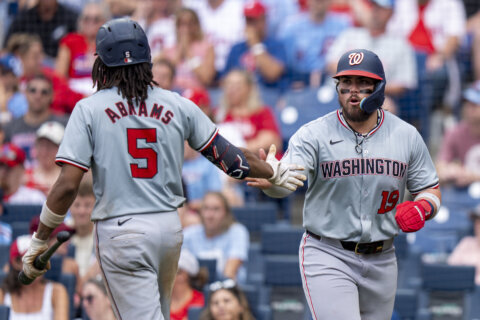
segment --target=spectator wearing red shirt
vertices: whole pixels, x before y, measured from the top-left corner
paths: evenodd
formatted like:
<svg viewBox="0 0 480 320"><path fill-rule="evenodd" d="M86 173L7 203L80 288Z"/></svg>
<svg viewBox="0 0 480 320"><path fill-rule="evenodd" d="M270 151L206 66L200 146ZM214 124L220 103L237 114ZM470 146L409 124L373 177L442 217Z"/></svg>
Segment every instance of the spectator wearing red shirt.
<svg viewBox="0 0 480 320"><path fill-rule="evenodd" d="M275 144L278 150L282 150L282 142L279 128L277 124L273 113L269 106L265 106L260 99L258 90L252 76L247 71L237 70L233 70L226 75L223 84L223 88L224 94L221 101L216 119L220 123L232 123L245 139L247 149L257 153L260 148L267 150L271 144Z"/></svg>
<svg viewBox="0 0 480 320"><path fill-rule="evenodd" d="M186 249L182 249L178 263L178 269L173 288L171 301L170 320L188 320L188 308L193 307L203 307L205 304L204 294L200 291L205 284L208 276L207 272L204 268L200 268L198 261L195 256Z"/></svg>
<svg viewBox="0 0 480 320"><path fill-rule="evenodd" d="M110 18L110 14L107 8L101 3L87 3L83 9L78 22L78 32L69 33L61 40L58 54L56 60L55 69L58 74L69 79L69 85L71 89L84 94L91 94L94 92L93 85L91 78L91 72L94 60L96 34L99 28Z"/></svg>

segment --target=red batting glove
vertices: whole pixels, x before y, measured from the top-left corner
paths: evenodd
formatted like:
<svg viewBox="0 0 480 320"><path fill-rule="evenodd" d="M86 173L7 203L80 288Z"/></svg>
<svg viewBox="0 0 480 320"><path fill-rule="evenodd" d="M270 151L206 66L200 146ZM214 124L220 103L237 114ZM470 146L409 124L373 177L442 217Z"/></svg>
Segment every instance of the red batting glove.
<svg viewBox="0 0 480 320"><path fill-rule="evenodd" d="M422 199L418 201L407 201L402 203L396 207L396 213L395 218L398 225L402 231L407 232L415 232L419 230L424 227L425 221L431 213L432 207L426 200Z"/></svg>

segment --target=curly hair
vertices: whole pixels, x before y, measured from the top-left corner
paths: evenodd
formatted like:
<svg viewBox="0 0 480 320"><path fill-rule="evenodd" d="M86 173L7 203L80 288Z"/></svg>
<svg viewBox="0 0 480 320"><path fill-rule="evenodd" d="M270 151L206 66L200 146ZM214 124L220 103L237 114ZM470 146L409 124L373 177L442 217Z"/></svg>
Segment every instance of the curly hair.
<svg viewBox="0 0 480 320"><path fill-rule="evenodd" d="M152 67L151 63L146 62L127 66L109 67L108 68L98 56L94 63L92 73L92 79L95 87L97 85L97 91L114 87L117 87L118 93L122 95L122 98L127 99L129 104L133 104L133 98L137 104L144 102L148 97L148 89L158 84L153 80Z"/></svg>

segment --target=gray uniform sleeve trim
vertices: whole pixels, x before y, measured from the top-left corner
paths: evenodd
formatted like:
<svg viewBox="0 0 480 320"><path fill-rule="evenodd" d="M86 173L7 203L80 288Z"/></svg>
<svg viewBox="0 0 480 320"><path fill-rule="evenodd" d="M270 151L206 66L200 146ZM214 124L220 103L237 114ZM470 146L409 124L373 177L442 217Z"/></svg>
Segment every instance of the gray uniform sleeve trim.
<svg viewBox="0 0 480 320"><path fill-rule="evenodd" d="M89 167L85 165L78 162L74 161L70 159L63 158L57 157L55 161L56 164L60 166L63 166L64 163L69 164L79 168L85 171L89 171Z"/></svg>

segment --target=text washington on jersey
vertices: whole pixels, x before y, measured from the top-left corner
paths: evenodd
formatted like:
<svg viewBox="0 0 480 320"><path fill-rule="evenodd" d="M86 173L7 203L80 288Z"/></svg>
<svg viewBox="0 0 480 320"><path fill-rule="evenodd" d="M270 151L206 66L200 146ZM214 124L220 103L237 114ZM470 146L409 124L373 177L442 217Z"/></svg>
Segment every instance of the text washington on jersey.
<svg viewBox="0 0 480 320"><path fill-rule="evenodd" d="M352 159L348 159L325 162L320 163L323 176L326 179L360 175L383 175L392 176L398 178L402 178L405 176L408 166L408 164L398 161L390 159L378 158L354 158Z"/></svg>

